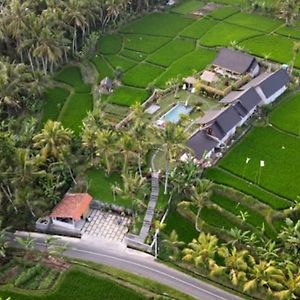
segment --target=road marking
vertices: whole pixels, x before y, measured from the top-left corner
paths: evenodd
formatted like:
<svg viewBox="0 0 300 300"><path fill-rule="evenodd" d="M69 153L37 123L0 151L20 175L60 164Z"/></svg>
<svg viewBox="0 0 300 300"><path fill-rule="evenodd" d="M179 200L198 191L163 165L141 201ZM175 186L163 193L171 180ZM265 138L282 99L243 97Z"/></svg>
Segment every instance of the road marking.
<svg viewBox="0 0 300 300"><path fill-rule="evenodd" d="M104 254L97 253L85 250L78 249L74 248L71 249L68 250L70 250L90 254L92 255L105 257L124 262L128 264L136 265L137 266L160 274L170 278L176 281L178 281L184 284L197 289L205 293L214 297L214 299L227 300L229 299L224 298L213 293L195 285L191 283L185 281L163 272L137 263L120 258Z"/></svg>

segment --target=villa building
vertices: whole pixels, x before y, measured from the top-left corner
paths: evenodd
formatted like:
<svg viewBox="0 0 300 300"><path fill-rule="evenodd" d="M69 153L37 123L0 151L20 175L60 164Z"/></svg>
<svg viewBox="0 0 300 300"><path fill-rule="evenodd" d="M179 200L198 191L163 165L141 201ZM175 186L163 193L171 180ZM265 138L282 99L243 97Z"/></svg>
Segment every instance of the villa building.
<svg viewBox="0 0 300 300"><path fill-rule="evenodd" d="M257 76L260 71L260 67L256 58L255 57L245 53L225 48L222 48L215 59L212 63L213 67L214 67L216 72L220 72L224 75L224 71L234 75L244 75L249 74L253 77Z"/></svg>

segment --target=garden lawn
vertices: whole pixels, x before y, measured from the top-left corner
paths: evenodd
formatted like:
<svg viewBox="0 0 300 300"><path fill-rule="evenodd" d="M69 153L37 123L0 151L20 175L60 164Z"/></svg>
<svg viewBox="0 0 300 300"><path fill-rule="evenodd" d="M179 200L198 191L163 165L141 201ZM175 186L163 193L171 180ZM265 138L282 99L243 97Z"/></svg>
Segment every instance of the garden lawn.
<svg viewBox="0 0 300 300"><path fill-rule="evenodd" d="M101 299L106 300L115 300L120 299L120 295L127 300L141 300L146 298L133 290L125 287L114 281L108 278L90 274L89 273L77 270L68 271L62 282L54 292L40 293L30 292L26 291L22 292L0 291L0 296L5 298L10 297L14 300L36 300L40 299L49 300L74 300L72 299L81 300L97 300Z"/></svg>
<svg viewBox="0 0 300 300"><path fill-rule="evenodd" d="M140 52L149 53L151 53L158 49L170 41L170 38L158 36L145 35L139 34L126 34L128 35L124 35L124 48Z"/></svg>
<svg viewBox="0 0 300 300"><path fill-rule="evenodd" d="M209 18L202 18L185 29L180 35L186 37L195 38L193 39L198 39L200 38L214 26L218 23L218 22Z"/></svg>
<svg viewBox="0 0 300 300"><path fill-rule="evenodd" d="M203 5L204 4L200 1L195 0L191 0L189 1L185 1L174 7L170 10L173 12L181 14L187 14L192 12L202 7Z"/></svg>
<svg viewBox="0 0 300 300"><path fill-rule="evenodd" d="M240 44L246 50L250 51L251 53L261 57L268 55L270 59L283 63L290 64L292 57L293 40L283 36L275 35L269 35L267 36L262 36L253 38L245 41ZM300 68L300 55L298 55L295 65Z"/></svg>
<svg viewBox="0 0 300 300"><path fill-rule="evenodd" d="M276 29L283 24L285 23L275 18L267 17L259 15L250 14L242 13L238 13L226 19L226 22L232 23L241 26L249 27L250 28L268 33Z"/></svg>
<svg viewBox="0 0 300 300"><path fill-rule="evenodd" d="M227 6L229 7L222 7L213 11L208 15L212 17L215 19L219 20L223 20L238 12L239 10L237 8L231 7Z"/></svg>
<svg viewBox="0 0 300 300"><path fill-rule="evenodd" d="M270 116L271 123L281 129L296 135L300 137L300 95L298 92L298 94L286 100L276 107L272 112Z"/></svg>
<svg viewBox="0 0 300 300"><path fill-rule="evenodd" d="M260 214L253 210L252 210L246 206L243 205L238 202L232 200L225 196L214 193L210 199L210 200L229 212L237 216L241 216L241 212L247 215L246 219L246 223L250 224L256 228L261 229L264 223L265 233L269 238L277 239L276 238L276 234L274 231L266 221L264 217Z"/></svg>
<svg viewBox="0 0 300 300"><path fill-rule="evenodd" d="M262 189L260 189L256 186L246 181L241 178L238 178L226 172L222 169L218 168L210 168L205 171L205 177L217 183L224 185L229 186L241 191L246 194L250 195L260 201L268 205L277 210L280 210L288 208L291 206L291 202L287 200L281 198L274 194L268 192Z"/></svg>
<svg viewBox="0 0 300 300"><path fill-rule="evenodd" d="M66 90L62 88L57 87L55 88L47 89L45 93L45 102L43 106L42 120L41 123L44 124L47 120L51 119L52 120L57 120L59 116L60 112L64 105L69 95L69 91Z"/></svg>
<svg viewBox="0 0 300 300"><path fill-rule="evenodd" d="M97 46L97 51L101 53L102 54L115 54L119 52L121 50L123 41L122 36L118 34L114 34L112 35L106 35L99 38Z"/></svg>
<svg viewBox="0 0 300 300"><path fill-rule="evenodd" d="M127 208L131 208L131 201L128 199L124 199L117 195L115 196L116 202L114 199L112 191L111 186L116 184L121 186L122 181L120 175L115 173L107 177L102 169L90 169L87 173L87 179L89 187L88 192L92 195L95 200L100 200L100 201L117 205L122 206Z"/></svg>
<svg viewBox="0 0 300 300"><path fill-rule="evenodd" d="M108 101L115 104L121 105L130 106L138 102L139 103L143 103L149 96L149 92L145 89L134 88L125 86L123 86L114 90L114 92L109 96Z"/></svg>
<svg viewBox="0 0 300 300"><path fill-rule="evenodd" d="M124 73L125 72L129 69L136 65L138 63L130 59L128 59L118 55L107 55L105 57L108 62L112 67L114 69L115 69L120 66Z"/></svg>
<svg viewBox="0 0 300 300"><path fill-rule="evenodd" d="M167 216L165 223L166 223L166 227L162 231L168 235L173 231L171 230L175 230L178 235L178 240L187 243L191 242L193 238L197 238L199 234L196 230L195 227L194 223L180 215L175 209L172 209Z"/></svg>
<svg viewBox="0 0 300 300"><path fill-rule="evenodd" d="M195 21L190 18L185 17L178 14L166 13L154 13L141 18L134 21L125 26L121 30L121 32L128 33L134 33L154 35L161 36L173 37L177 35L182 30L186 27Z"/></svg>
<svg viewBox="0 0 300 300"><path fill-rule="evenodd" d="M178 38L169 43L147 58L149 62L167 67L168 66L181 57L194 50L196 45L195 41L188 39L186 39Z"/></svg>
<svg viewBox="0 0 300 300"><path fill-rule="evenodd" d="M93 107L93 102L92 95L90 94L74 94L72 95L71 95L66 104L59 117L59 121L61 121L63 126L72 129L77 136L81 131L82 121L87 115L87 111L92 111Z"/></svg>
<svg viewBox="0 0 300 300"><path fill-rule="evenodd" d="M190 53L189 53L176 61L155 81L155 85L159 87L164 88L167 81L172 78L176 78L178 76L183 76L181 77L187 76L192 74L194 70L200 71L204 69L207 65L211 63L215 56L215 51L206 49L198 49Z"/></svg>
<svg viewBox="0 0 300 300"><path fill-rule="evenodd" d="M233 42L239 42L245 39L262 34L257 31L250 29L231 24L225 23L226 22L221 22L208 31L200 40L200 44L211 47L214 46L229 46Z"/></svg>
<svg viewBox="0 0 300 300"><path fill-rule="evenodd" d="M134 50L124 49L119 53L119 55L132 59L132 60L141 61L145 59L147 55L145 53L133 51Z"/></svg>
<svg viewBox="0 0 300 300"><path fill-rule="evenodd" d="M101 80L106 77L112 77L113 75L113 70L105 60L103 57L104 56L96 55L91 61L95 66L99 74L99 79Z"/></svg>
<svg viewBox="0 0 300 300"><path fill-rule="evenodd" d="M126 73L125 74L123 78L123 83L130 86L137 87L147 87L149 83L153 82L159 75L163 73L164 69L158 66L147 63L142 63L132 68Z"/></svg>
<svg viewBox="0 0 300 300"><path fill-rule="evenodd" d="M220 166L230 171L251 181L274 193L293 200L300 194L300 187L299 183L300 171L300 158L299 154L300 144L300 140L277 131L268 126L263 128L255 128L220 161ZM264 161L266 165L260 169L260 161ZM247 157L251 159L245 168L245 162Z"/></svg>
<svg viewBox="0 0 300 300"><path fill-rule="evenodd" d="M84 83L82 77L81 72L79 67L74 66L70 66L62 69L54 78L56 80L67 84L73 87L75 91L75 92L82 93L90 92L91 88L90 86Z"/></svg>

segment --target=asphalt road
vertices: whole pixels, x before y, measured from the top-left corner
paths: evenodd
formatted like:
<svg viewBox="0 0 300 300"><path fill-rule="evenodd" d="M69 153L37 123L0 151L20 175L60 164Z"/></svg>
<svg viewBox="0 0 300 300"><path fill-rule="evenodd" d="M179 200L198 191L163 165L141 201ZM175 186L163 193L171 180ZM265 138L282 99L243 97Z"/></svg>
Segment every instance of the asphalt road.
<svg viewBox="0 0 300 300"><path fill-rule="evenodd" d="M203 282L165 265L154 260L153 256L141 252L126 248L123 244L105 241L90 239L84 239L62 238L61 241L68 243L68 249L64 254L70 258L73 258L92 261L98 263L110 266L151 279L160 283L176 289L197 299L204 300L241 300L241 298L228 292L204 282ZM35 233L30 235L35 238L37 248L43 250L45 235ZM17 233L16 235L24 237L28 233Z"/></svg>

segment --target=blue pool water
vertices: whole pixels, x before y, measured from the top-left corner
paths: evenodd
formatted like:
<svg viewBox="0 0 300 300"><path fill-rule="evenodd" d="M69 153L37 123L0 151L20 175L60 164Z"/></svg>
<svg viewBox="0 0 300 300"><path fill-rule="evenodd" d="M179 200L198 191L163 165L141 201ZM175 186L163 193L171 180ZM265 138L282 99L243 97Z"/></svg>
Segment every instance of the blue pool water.
<svg viewBox="0 0 300 300"><path fill-rule="evenodd" d="M180 119L180 115L184 114L185 115L189 114L191 112L192 108L188 106L186 106L182 104L178 104L171 109L164 115L160 118L164 121L172 122L174 123L178 123Z"/></svg>

